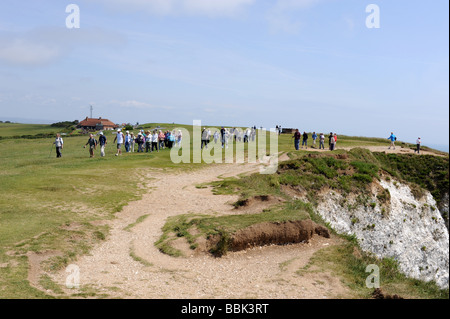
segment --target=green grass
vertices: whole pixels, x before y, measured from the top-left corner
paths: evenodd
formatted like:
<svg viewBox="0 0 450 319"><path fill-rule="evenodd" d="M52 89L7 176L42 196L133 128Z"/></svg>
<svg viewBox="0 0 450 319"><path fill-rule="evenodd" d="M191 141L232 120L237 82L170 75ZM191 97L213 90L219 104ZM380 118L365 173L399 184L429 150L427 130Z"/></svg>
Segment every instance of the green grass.
<svg viewBox="0 0 450 319"><path fill-rule="evenodd" d="M320 250L315 253L306 266L298 270L297 274L302 276L310 272L318 272L327 271L340 278L342 283L349 288L354 298L362 299L367 298L371 298L374 289L366 287L366 278L371 274L365 270L370 265L377 265L380 270L380 286L385 293L392 295L396 294L406 299L449 299L448 290L439 289L437 285L433 282L425 282L413 279L407 277L399 271L399 267L396 261L390 258L378 259L363 252L361 252L355 242L351 242L325 248ZM353 252L359 251L359 255Z"/></svg>
<svg viewBox="0 0 450 319"><path fill-rule="evenodd" d="M29 285L27 281L27 267L25 255L27 251L43 252L49 250L62 251L62 256L53 258L48 266L49 270L63 268L76 259L80 255L88 253L94 243L106 239L108 231L99 226L93 226L92 221L112 219L128 202L139 199L146 190L138 187L147 169L181 169L170 161L170 155L168 150L155 154L125 154L121 157L114 157L113 136L108 134L110 142L105 158L90 158L87 150L82 148L88 137L76 137L64 138L63 158L56 159L52 139L0 139L0 145L5 151L0 154L0 249L0 262L20 266L0 268L0 298L39 298L47 296ZM47 129L39 126L33 131L26 125L27 132L37 133ZM78 224L77 230L68 230L66 224ZM200 165L186 164L183 169L194 169ZM21 131L12 130L9 135L21 134Z"/></svg>
<svg viewBox="0 0 450 319"><path fill-rule="evenodd" d="M0 145L4 151L0 153L0 264L7 265L0 267L0 298L53 298L31 286L27 280L28 270L27 252L60 251L61 255L50 259L44 266L49 270L62 269L82 255L88 253L94 244L107 239L109 229L94 222L112 219L129 202L140 198L152 184L151 179L145 176L153 169L171 171L200 169L205 164L187 164L179 165L172 163L168 149L157 153L136 153L115 157L114 136L111 132L105 132L109 142L105 158L100 158L98 149L96 158L89 158L88 149L83 149L88 136L64 136L63 158L55 159L54 138L37 138L41 135L54 134L62 130L48 125L16 124L0 123ZM270 175L255 175L243 177L240 181L225 179L213 185L216 193L237 192L244 198L259 195L285 196L281 189L283 185L301 185L316 190L323 185L330 185L337 188L346 186L349 190L364 182L335 173L352 169L359 170L361 175L373 177L372 166L359 168L335 159L306 160L314 152L294 151L291 136L283 134L279 139L279 150L287 153L293 160L291 164L308 168L309 176L303 178L298 172ZM180 234L189 239L189 230L194 226L206 233L210 232L231 231L264 220L276 220L280 218L303 218L305 212L313 216L305 207L296 208L299 203L289 201L285 206L276 208L256 217L242 216L225 218L212 216L196 216L193 220L174 219L174 223L187 227ZM408 166L403 167L387 159L361 152L352 157L352 161L362 161L365 155L372 163L381 162L384 170L399 171L407 177ZM338 145L343 146L384 145L385 141L372 140L366 141L358 138L340 137ZM182 125L150 123L142 125L143 129L153 129L159 126L163 129L186 128L192 134L192 126ZM432 177L436 184L430 182L428 186L437 189L445 184L445 174ZM40 282L54 292L57 288L44 276ZM96 294L89 290L80 296L91 296ZM189 240L195 249L195 236ZM346 152L338 151L332 154L343 154ZM142 219L126 228L130 229ZM191 159L194 149L190 146ZM170 248L170 240L164 241ZM139 188L144 177L145 183Z"/></svg>
<svg viewBox="0 0 450 319"><path fill-rule="evenodd" d="M21 136L26 135L49 134L55 134L61 130L60 128L51 127L50 125L32 124L28 124L6 123L0 123L0 137L4 137Z"/></svg>
<svg viewBox="0 0 450 319"><path fill-rule="evenodd" d="M63 268L83 254L88 253L93 244L107 238L108 231L99 226L93 226L92 222L111 219L129 202L140 198L153 181L145 176L153 169L172 171L185 171L201 168L205 163L174 164L171 160L169 149L163 150L158 153L134 153L116 157L113 132L105 131L109 143L106 149L106 158L100 158L98 149L95 158L89 158L88 150L83 148L88 138L87 136L64 136L63 158L56 159L55 149L52 144L55 138L28 138L43 134L54 134L62 130L47 125L9 124L0 123L0 141L0 145L5 151L0 153L0 263L17 264L21 266L0 268L0 298L20 298L47 297L43 293L30 286L27 281L26 251L61 251L62 255L51 259L47 266L49 270ZM192 126L183 125L150 123L142 126L143 129L151 129L159 127L164 130L176 128L186 128L190 133L192 139ZM66 225L79 225L76 230L68 230ZM193 155L193 145L190 146L191 162ZM139 187L144 177L144 187ZM10 138L17 136L25 138Z"/></svg>
<svg viewBox="0 0 450 319"><path fill-rule="evenodd" d="M235 232L253 225L266 222L277 222L294 221L307 219L311 219L311 215L313 211L311 205L297 200L265 210L258 214L241 214L222 216L198 215L189 214L170 217L163 228L163 234L155 244L161 251L171 256L178 257L182 256L181 252L171 246L171 242L179 238L184 238L194 248L199 237L220 236L220 240L218 246L211 251L214 255L222 255L227 253L227 242Z"/></svg>

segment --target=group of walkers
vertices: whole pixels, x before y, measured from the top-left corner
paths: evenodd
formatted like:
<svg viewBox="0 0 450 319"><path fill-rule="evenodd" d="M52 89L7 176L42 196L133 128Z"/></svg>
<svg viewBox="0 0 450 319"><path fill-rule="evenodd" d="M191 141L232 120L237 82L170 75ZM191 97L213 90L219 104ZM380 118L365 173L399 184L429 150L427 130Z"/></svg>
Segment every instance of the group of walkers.
<svg viewBox="0 0 450 319"><path fill-rule="evenodd" d="M256 141L256 126L242 130L235 128L227 128L221 127L220 131L216 131L212 134L211 130L206 128L202 129L201 140L201 149L208 148L208 144L213 140L216 145L220 141L222 148L228 148L229 143L230 139L234 139L234 142L241 142L245 143L252 142Z"/></svg>
<svg viewBox="0 0 450 319"><path fill-rule="evenodd" d="M308 146L309 134L306 132L301 133L297 128L292 138L294 138L294 145L296 150L300 150L300 141L302 141L301 146L302 149L307 148L308 150ZM326 137L323 133L317 134L313 131L312 136L312 141L311 148L316 148L317 144L317 140L319 145L319 149L325 149L325 141ZM330 151L334 151L336 149L337 139L337 133L330 132L328 139L328 147Z"/></svg>
<svg viewBox="0 0 450 319"><path fill-rule="evenodd" d="M126 131L124 135L121 129L118 129L113 142L117 147L116 157L122 155L122 147L124 147L126 153L141 152L158 152L162 149L168 148L171 149L176 145L181 146L182 138L182 132L179 130L168 131L164 132L161 130L145 131L141 130L135 136L133 132ZM103 132L100 132L98 142L95 138L93 134L90 134L87 142L84 146L85 149L89 144L90 157L95 157L95 151L99 145L100 147L100 156L105 157L105 150L107 143L107 139Z"/></svg>
<svg viewBox="0 0 450 319"><path fill-rule="evenodd" d="M116 143L117 151L115 156L121 155L123 145L127 153L131 153L136 152L141 153L158 152L163 149L171 149L176 146L181 147L183 135L181 130L168 130L164 132L161 130L145 131L141 129L135 136L133 132L126 131L124 135L121 129L117 129L113 143ZM208 148L208 144L213 141L216 145L220 141L222 148L228 148L229 141L247 143L256 141L256 126L243 130L235 128L226 128L222 127L219 131L212 133L209 128L203 128L201 135L201 149ZM337 134L332 132L327 137L322 133L317 134L314 132L311 134L312 142L309 147L316 149L318 144L318 150L325 150L325 141L328 137L328 149L332 151L336 150L337 140ZM89 151L90 157L95 157L95 150L100 146L100 156L104 158L107 139L103 132L100 132L98 141L95 139L94 134L90 134L87 142L83 148L89 147ZM300 151L300 141L301 143L301 149L308 149L310 135L306 132L301 133L297 128L293 136L295 149ZM55 145L57 157L62 157L62 151L64 143L60 134L57 134L53 145ZM395 149L395 144L397 138L392 131L388 139L391 143L388 149ZM421 138L419 137L416 142L416 146L415 153L420 154L421 144ZM280 134L281 130L281 126L277 126L277 133Z"/></svg>

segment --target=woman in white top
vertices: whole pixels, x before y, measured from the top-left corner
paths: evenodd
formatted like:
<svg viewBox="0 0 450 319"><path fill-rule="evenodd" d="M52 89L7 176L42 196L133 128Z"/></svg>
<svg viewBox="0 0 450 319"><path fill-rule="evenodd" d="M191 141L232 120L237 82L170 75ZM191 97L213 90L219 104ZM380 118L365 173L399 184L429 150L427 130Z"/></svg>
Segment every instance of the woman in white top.
<svg viewBox="0 0 450 319"><path fill-rule="evenodd" d="M117 134L114 140L115 143L117 140L117 151L116 156L118 156L122 154L122 152L121 148L124 143L124 135L121 130L122 129L119 129Z"/></svg>
<svg viewBox="0 0 450 319"><path fill-rule="evenodd" d="M158 142L159 136L158 132L155 130L151 137L152 139L152 153L155 149L158 153L159 151L158 146Z"/></svg>
<svg viewBox="0 0 450 319"><path fill-rule="evenodd" d="M416 147L415 153L418 152L416 153L420 154L421 140L421 138L419 137L416 142L417 148Z"/></svg>

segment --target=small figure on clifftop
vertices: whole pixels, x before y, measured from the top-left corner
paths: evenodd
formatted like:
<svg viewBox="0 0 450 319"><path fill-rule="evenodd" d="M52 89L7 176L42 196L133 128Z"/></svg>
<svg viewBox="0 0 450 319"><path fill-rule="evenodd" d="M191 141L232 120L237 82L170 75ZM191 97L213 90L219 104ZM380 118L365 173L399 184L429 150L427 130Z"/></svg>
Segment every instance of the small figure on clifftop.
<svg viewBox="0 0 450 319"><path fill-rule="evenodd" d="M313 145L310 147L315 148L316 146L316 141L318 136L317 136L316 132L313 132L312 137L313 141Z"/></svg>
<svg viewBox="0 0 450 319"><path fill-rule="evenodd" d="M330 147L330 151L334 151L335 149L336 142L337 136L335 139L335 137L331 132L330 135L329 139Z"/></svg>
<svg viewBox="0 0 450 319"><path fill-rule="evenodd" d="M307 146L308 140L308 135L305 131L303 134L302 146L302 150L304 145L305 146L307 150L308 146L307 148L308 144Z"/></svg>
<svg viewBox="0 0 450 319"><path fill-rule="evenodd" d="M301 134L297 128L293 136L291 137L294 138L294 142L295 148L298 152L299 148L300 141L301 135Z"/></svg>
<svg viewBox="0 0 450 319"><path fill-rule="evenodd" d="M392 131L390 137L387 138L391 141L391 144L389 148L390 150L391 148L392 146L394 150L396 149L395 146L395 142L397 139L397 138L394 134Z"/></svg>
<svg viewBox="0 0 450 319"><path fill-rule="evenodd" d="M415 153L418 152L416 153L420 154L421 142L421 138L419 137L416 142L417 149L416 147Z"/></svg>
<svg viewBox="0 0 450 319"><path fill-rule="evenodd" d="M323 149L324 151L325 147L324 148L325 135L322 133L320 133L319 140L319 149Z"/></svg>

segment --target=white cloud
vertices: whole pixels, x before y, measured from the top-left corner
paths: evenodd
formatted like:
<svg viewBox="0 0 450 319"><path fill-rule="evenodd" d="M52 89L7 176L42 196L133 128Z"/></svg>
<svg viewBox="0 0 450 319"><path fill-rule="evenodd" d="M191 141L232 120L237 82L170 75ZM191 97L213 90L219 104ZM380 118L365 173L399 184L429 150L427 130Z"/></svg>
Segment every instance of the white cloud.
<svg viewBox="0 0 450 319"><path fill-rule="evenodd" d="M323 1L324 0L277 0L275 4L269 11L266 18L269 24L271 31L275 33L278 32L297 33L302 25L302 23L294 14L296 11L305 9L313 6Z"/></svg>
<svg viewBox="0 0 450 319"><path fill-rule="evenodd" d="M314 5L318 3L323 0L277 0L275 7L275 8L279 10L300 9L313 6Z"/></svg>
<svg viewBox="0 0 450 319"><path fill-rule="evenodd" d="M37 43L23 39L14 39L9 42L3 42L0 46L0 59L10 64L19 65L38 65L47 63L57 58L61 55L61 49L57 46Z"/></svg>
<svg viewBox="0 0 450 319"><path fill-rule="evenodd" d="M234 16L247 6L254 4L257 0L150 0L152 1L144 0L94 0L108 7L112 7L116 9L131 11L142 11L153 14L166 15L190 15L219 16Z"/></svg>
<svg viewBox="0 0 450 319"><path fill-rule="evenodd" d="M0 61L9 65L30 66L38 66L47 64L55 61L73 51L75 48L87 46L111 46L123 44L125 42L125 38L119 34L98 29L83 29L71 30L64 28L48 27L46 28L37 28L27 32L7 32L0 34Z"/></svg>
<svg viewBox="0 0 450 319"><path fill-rule="evenodd" d="M113 100L108 103L111 105L117 105L123 108L144 109L169 109L167 110L173 109L172 107L164 106L158 106L145 102L134 100L121 101L117 100Z"/></svg>

